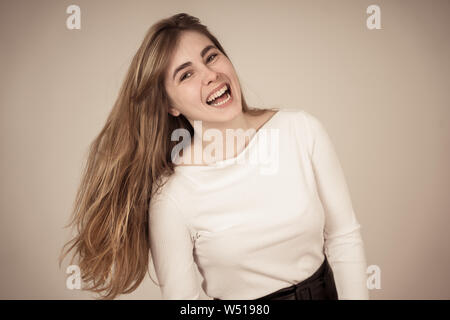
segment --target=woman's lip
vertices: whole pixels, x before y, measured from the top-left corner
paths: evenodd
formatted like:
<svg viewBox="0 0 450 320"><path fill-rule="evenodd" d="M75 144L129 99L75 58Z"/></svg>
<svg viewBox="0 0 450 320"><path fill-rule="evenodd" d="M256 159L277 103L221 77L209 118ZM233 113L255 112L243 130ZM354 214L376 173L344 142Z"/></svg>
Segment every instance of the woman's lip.
<svg viewBox="0 0 450 320"><path fill-rule="evenodd" d="M229 83L225 82L223 84L219 86L215 89L212 91L215 92L207 96L206 101L206 103L211 96L222 88L223 88L224 84L230 91L230 87Z"/></svg>
<svg viewBox="0 0 450 320"><path fill-rule="evenodd" d="M219 109L223 108L227 108L234 100L232 94L231 96L231 92L226 94L229 95L229 101L228 101L225 103L221 105L217 106L211 105L207 105L212 107L215 108Z"/></svg>
<svg viewBox="0 0 450 320"><path fill-rule="evenodd" d="M228 90L229 95L232 96L232 94L231 85L229 83L225 83L226 86ZM206 101L206 104L212 106L209 104L208 103L209 96Z"/></svg>

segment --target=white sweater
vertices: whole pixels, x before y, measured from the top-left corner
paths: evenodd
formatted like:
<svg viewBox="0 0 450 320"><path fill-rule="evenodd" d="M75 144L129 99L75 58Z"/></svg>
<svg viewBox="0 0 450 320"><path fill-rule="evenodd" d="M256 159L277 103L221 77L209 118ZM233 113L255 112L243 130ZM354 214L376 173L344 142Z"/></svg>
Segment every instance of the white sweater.
<svg viewBox="0 0 450 320"><path fill-rule="evenodd" d="M366 262L363 242L342 169L332 143L324 127L315 117L303 110L292 111L280 109L254 135L246 148L235 157L204 166L178 166L163 188L150 202L149 217L150 250L163 299L200 299L201 287L209 297L225 300L234 299L255 299L302 281L312 275L321 265L326 254L334 274L339 299L370 299L366 283ZM203 278L198 279L196 265Z"/></svg>

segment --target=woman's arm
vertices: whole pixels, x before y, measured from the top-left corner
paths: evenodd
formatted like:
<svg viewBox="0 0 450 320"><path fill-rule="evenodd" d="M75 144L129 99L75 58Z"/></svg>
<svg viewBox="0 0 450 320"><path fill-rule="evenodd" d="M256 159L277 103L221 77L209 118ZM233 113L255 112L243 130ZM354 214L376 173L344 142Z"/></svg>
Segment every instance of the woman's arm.
<svg viewBox="0 0 450 320"><path fill-rule="evenodd" d="M305 112L309 130L312 161L318 191L325 212L324 249L333 271L339 299L369 299L367 284L366 268L367 268L363 242L360 232L360 225L357 220L354 212L344 174L333 145L324 127L317 118Z"/></svg>
<svg viewBox="0 0 450 320"><path fill-rule="evenodd" d="M150 246L151 254L163 299L172 300L191 300L200 299L201 290L196 271L196 267L193 257L193 245L189 230L181 213L173 198L167 195L162 194L158 194L158 198L150 200L149 221L149 226Z"/></svg>

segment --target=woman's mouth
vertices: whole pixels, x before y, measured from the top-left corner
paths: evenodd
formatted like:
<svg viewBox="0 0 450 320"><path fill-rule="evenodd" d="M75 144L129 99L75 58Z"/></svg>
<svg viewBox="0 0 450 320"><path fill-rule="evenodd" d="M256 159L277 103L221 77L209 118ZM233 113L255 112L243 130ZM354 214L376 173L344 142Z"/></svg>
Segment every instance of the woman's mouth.
<svg viewBox="0 0 450 320"><path fill-rule="evenodd" d="M229 85L230 84L226 84L226 89L221 95L210 101L207 101L207 104L214 107L224 107L228 105L232 102L233 98L232 97L231 89Z"/></svg>

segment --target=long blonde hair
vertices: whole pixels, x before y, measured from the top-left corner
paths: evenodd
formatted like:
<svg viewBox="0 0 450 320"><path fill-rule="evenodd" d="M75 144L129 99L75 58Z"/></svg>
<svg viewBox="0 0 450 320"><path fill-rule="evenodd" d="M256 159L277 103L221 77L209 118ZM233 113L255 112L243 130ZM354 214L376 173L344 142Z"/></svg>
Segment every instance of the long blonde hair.
<svg viewBox="0 0 450 320"><path fill-rule="evenodd" d="M75 250L71 263L77 256L83 284L88 284L81 289L99 293L102 299L114 299L117 295L133 292L140 284L148 271L150 250L148 228L149 208L150 200L157 190L162 187L161 178L168 177L174 173L174 165L171 160L171 149L178 143L171 140L171 131L180 128L187 129L193 135L194 131L188 120L182 115L175 117L168 113L170 101L164 86L164 75L169 63L169 53L174 51L181 32L185 30L194 30L208 37L223 54L228 57L219 42L197 18L183 12L159 21L149 28L142 43L133 58L117 98L104 126L90 146L80 185L78 189L70 222L64 228L77 226L77 235L63 246L59 259L59 266L69 252ZM265 111L261 109L250 109L242 95L242 111L257 115Z"/></svg>

